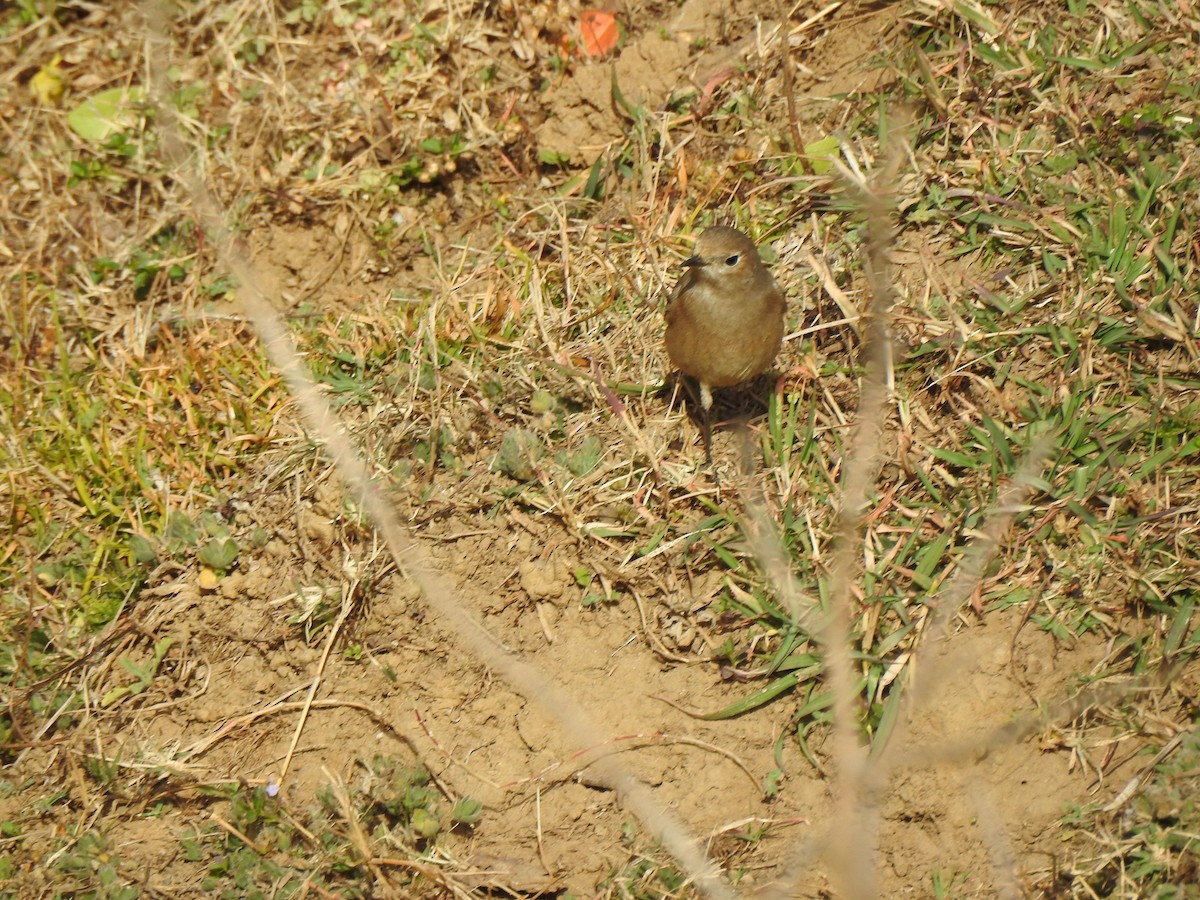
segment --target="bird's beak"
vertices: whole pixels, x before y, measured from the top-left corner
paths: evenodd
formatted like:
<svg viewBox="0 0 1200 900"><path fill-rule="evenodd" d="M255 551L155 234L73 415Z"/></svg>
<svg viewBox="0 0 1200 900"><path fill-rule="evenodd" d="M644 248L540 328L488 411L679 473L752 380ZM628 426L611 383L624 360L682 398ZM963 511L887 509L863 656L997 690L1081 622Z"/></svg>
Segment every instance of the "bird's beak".
<svg viewBox="0 0 1200 900"><path fill-rule="evenodd" d="M682 264L684 267L695 268L705 266L704 260L698 256L693 256L684 260Z"/></svg>

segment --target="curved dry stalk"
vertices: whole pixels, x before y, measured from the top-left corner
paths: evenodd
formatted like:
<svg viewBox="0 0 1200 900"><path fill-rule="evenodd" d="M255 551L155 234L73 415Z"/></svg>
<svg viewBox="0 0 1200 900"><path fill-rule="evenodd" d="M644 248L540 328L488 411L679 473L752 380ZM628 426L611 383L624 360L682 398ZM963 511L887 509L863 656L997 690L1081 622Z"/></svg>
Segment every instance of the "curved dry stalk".
<svg viewBox="0 0 1200 900"><path fill-rule="evenodd" d="M826 653L826 678L833 696L832 756L838 763L833 775L834 823L822 845L837 895L855 900L875 898L875 806L867 800L872 781L866 747L860 745L854 667L851 654L853 586L862 548L862 526L878 463L879 440L886 418L892 367L890 314L896 293L888 277L887 252L894 236L886 197L903 156L902 141L893 141L883 170L875 185L870 185L858 167L842 168L843 178L856 193L867 225L864 260L870 291L870 305L866 315L863 352L864 370L857 418L842 468L841 500L830 572L829 609L816 631ZM807 849L794 856L774 896L792 896L807 864ZM761 540L762 560L777 557L780 552ZM790 599L797 593L788 576L778 583ZM768 568L781 570L778 560Z"/></svg>
<svg viewBox="0 0 1200 900"><path fill-rule="evenodd" d="M892 361L888 322L895 291L888 279L886 253L893 239L882 187L869 188L858 167L842 170L847 180L856 186L867 226L864 265L872 292L864 350L866 363L857 424L846 457L842 486L842 504L831 571L832 590L828 618L818 633L826 649L829 681L834 700L835 809L833 826L821 845L840 895L851 898L875 897L873 842L880 800L891 770L899 763L901 736L914 711L928 699L929 686L941 680L930 670L908 699L909 716L898 723L872 759L858 743L852 668L849 652L851 629L851 588L862 542L860 527L873 477L877 439L885 417ZM1001 495L956 571L931 601L932 615L908 664L916 664L946 631L952 617L973 593L1031 491L1038 485L1040 471L1054 444L1051 435L1036 438L1009 487ZM776 585L790 595L795 591L778 547L760 537L756 553ZM778 896L790 895L813 849L809 844L793 857ZM878 185L892 185L901 155L894 147ZM989 741L1012 739L1006 730L989 736ZM994 849L999 845L992 834L987 844Z"/></svg>

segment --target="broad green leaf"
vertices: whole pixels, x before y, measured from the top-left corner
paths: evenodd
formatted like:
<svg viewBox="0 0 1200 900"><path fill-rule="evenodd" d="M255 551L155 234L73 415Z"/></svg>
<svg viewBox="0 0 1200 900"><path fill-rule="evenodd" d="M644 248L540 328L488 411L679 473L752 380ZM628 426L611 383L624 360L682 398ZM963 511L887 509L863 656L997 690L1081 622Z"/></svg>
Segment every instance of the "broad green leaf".
<svg viewBox="0 0 1200 900"><path fill-rule="evenodd" d="M67 115L67 125L85 140L102 143L114 134L124 131L136 125L141 115L138 106L144 99L145 91L137 85L106 90L85 99Z"/></svg>
<svg viewBox="0 0 1200 900"><path fill-rule="evenodd" d="M837 137L830 135L804 146L804 153L814 175L824 175L833 169L833 160L837 158L840 153L840 143Z"/></svg>

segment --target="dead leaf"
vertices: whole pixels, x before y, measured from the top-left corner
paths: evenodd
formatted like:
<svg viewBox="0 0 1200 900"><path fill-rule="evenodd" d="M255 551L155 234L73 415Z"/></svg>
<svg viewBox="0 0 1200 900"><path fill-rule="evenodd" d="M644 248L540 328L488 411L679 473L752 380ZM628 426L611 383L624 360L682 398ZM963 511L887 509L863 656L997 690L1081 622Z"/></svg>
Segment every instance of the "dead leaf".
<svg viewBox="0 0 1200 900"><path fill-rule="evenodd" d="M595 57L605 56L617 46L620 34L619 26L616 19L612 14L597 10L588 10L582 13L580 22L581 48L585 55Z"/></svg>

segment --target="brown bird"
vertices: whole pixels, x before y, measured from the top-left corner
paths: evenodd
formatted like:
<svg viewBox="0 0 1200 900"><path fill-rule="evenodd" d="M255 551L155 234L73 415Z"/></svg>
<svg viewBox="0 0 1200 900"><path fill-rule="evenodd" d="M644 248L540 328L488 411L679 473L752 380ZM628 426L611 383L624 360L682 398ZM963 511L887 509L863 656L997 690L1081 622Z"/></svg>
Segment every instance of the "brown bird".
<svg viewBox="0 0 1200 900"><path fill-rule="evenodd" d="M677 284L666 311L666 346L669 358L678 369L698 381L704 420L704 444L706 463L711 466L711 423L712 389L737 385L769 368L782 345L786 304L784 294L763 263L753 242L743 232L728 226L713 226L698 238L693 256L682 263L688 269Z"/></svg>

